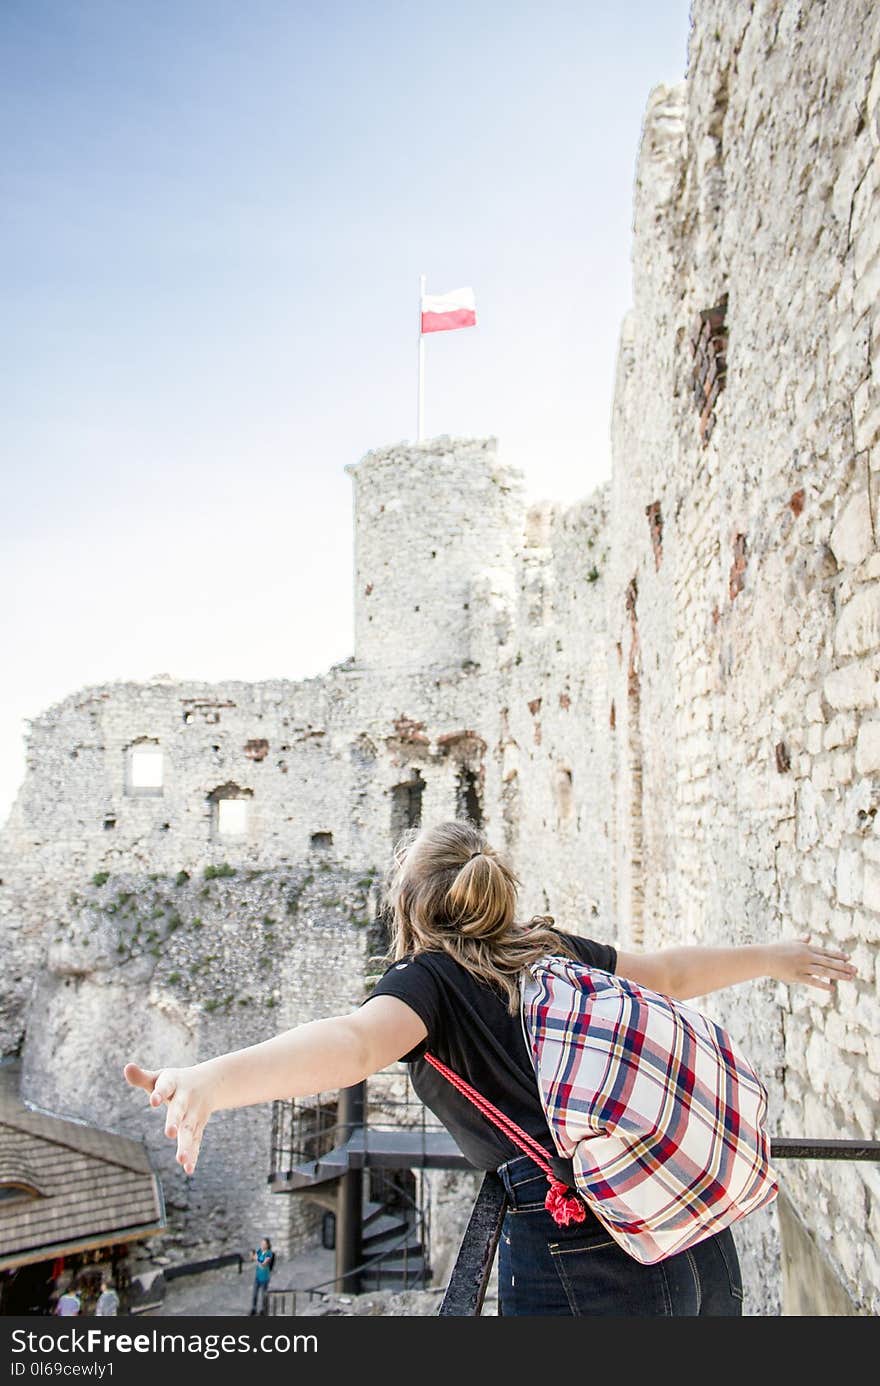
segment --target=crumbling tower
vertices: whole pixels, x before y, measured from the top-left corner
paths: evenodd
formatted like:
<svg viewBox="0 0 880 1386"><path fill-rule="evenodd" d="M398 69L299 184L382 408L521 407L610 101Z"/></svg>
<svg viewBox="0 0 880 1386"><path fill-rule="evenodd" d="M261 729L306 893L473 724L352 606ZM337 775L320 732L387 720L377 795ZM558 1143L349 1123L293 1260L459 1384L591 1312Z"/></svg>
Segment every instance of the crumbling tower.
<svg viewBox="0 0 880 1386"><path fill-rule="evenodd" d="M485 613L486 576L509 582L522 529L524 504L521 472L498 461L495 439L454 439L442 437L417 444L404 444L369 452L359 463L345 466L354 483L355 577L355 663L367 669L423 670L433 667L462 667L475 660Z"/></svg>

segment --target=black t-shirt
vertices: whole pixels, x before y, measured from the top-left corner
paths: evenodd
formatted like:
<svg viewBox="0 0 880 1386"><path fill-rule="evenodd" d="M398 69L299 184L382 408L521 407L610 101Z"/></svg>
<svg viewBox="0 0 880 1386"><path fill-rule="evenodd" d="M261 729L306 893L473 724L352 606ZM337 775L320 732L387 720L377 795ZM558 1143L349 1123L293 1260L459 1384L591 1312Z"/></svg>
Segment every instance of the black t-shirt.
<svg viewBox="0 0 880 1386"><path fill-rule="evenodd" d="M558 1176L570 1183L571 1165L556 1153L539 1097L534 1069L526 1048L520 1015L509 1015L506 997L492 985L481 982L444 951L418 953L389 966L367 999L390 994L405 1002L423 1020L428 1032L426 1040L402 1058L411 1066L412 1084L418 1096L451 1133L468 1160L478 1169L493 1170L522 1152L421 1056L427 1050L457 1073L537 1141L545 1149ZM560 935L573 944L581 961L610 973L616 970L617 956L614 947L568 934Z"/></svg>

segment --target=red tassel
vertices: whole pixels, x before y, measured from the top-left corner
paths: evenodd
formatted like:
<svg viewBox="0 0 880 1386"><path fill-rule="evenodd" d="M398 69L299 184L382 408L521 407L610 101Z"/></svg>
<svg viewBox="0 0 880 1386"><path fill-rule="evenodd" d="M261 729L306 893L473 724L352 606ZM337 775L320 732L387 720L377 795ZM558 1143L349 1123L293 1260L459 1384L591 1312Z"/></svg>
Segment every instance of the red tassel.
<svg viewBox="0 0 880 1386"><path fill-rule="evenodd" d="M580 1223L585 1219L586 1209L582 1201L575 1195L568 1195L566 1185L556 1180L552 1180L545 1201L545 1207L551 1214L555 1222L559 1225L566 1226L572 1223Z"/></svg>

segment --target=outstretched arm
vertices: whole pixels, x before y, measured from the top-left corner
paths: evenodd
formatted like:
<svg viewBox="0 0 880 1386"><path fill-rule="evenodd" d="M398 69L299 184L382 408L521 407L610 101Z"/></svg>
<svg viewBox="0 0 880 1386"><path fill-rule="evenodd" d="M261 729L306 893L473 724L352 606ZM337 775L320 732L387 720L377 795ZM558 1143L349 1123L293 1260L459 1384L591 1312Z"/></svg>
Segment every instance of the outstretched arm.
<svg viewBox="0 0 880 1386"><path fill-rule="evenodd" d="M398 1059L426 1038L427 1030L419 1016L399 998L378 995L354 1013L310 1022L255 1045L187 1067L149 1070L130 1062L123 1070L127 1082L150 1093L150 1107L168 1104L164 1135L177 1140L177 1160L189 1175L194 1171L205 1126L213 1112L280 1099L305 1096L355 1084Z"/></svg>
<svg viewBox="0 0 880 1386"><path fill-rule="evenodd" d="M772 943L725 947L684 946L643 953L618 952L617 974L670 997L684 999L703 995L740 982L766 977L786 982L801 983L831 992L838 981L851 979L857 974L845 953L810 944L809 938Z"/></svg>

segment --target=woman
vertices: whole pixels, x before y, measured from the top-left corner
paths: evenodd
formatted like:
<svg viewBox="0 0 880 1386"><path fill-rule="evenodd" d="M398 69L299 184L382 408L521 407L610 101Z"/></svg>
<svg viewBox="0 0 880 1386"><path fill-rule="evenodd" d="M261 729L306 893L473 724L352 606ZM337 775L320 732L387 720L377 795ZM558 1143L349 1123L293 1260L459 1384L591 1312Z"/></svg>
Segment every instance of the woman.
<svg viewBox="0 0 880 1386"><path fill-rule="evenodd" d="M527 964L550 952L572 957L678 999L697 996L759 976L806 983L826 991L855 974L845 955L800 941L724 948L681 947L637 954L557 931L550 915L515 921L518 878L481 831L465 821L447 821L430 828L408 830L396 846L384 898L393 922L390 966L356 1012L304 1024L257 1045L184 1068L146 1070L131 1062L123 1070L128 1082L150 1093L150 1106L168 1105L164 1134L177 1141L177 1161L192 1175L207 1121L214 1111L351 1086L399 1059L410 1064L415 1091L447 1127L476 1169L498 1169L510 1197L500 1245L499 1294L501 1315L728 1315L741 1313L742 1289L736 1251L729 1229L653 1266L642 1266L621 1250L591 1213L582 1223L558 1227L544 1208L546 1176L421 1057L427 1050L453 1069L540 1143L563 1180L570 1182L570 1165L558 1156L544 1117L519 1018L518 975Z"/></svg>

